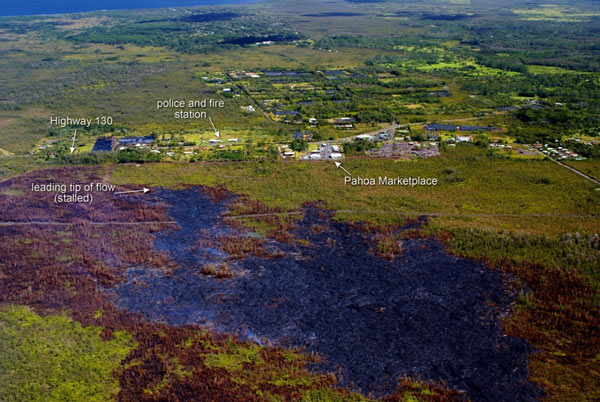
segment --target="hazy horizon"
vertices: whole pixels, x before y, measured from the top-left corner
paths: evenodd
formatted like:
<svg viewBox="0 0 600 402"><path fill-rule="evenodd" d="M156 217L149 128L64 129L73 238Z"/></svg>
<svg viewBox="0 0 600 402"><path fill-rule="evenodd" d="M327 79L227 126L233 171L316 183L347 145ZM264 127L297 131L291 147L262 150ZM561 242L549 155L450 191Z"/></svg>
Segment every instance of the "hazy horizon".
<svg viewBox="0 0 600 402"><path fill-rule="evenodd" d="M5 0L5 4L0 9L0 16L17 16L73 13L106 10L139 9L148 8L158 8L213 5L250 3L260 1L258 0L106 0L96 1L50 0L33 0L28 2L20 0Z"/></svg>

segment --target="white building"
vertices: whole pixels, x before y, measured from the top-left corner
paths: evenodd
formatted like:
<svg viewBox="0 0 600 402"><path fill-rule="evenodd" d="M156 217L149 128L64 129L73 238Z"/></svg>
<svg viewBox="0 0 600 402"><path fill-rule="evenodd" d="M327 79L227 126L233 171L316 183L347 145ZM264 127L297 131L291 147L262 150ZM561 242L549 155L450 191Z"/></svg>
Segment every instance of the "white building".
<svg viewBox="0 0 600 402"><path fill-rule="evenodd" d="M355 137L356 139L361 140L372 140L372 136L367 134L363 134Z"/></svg>

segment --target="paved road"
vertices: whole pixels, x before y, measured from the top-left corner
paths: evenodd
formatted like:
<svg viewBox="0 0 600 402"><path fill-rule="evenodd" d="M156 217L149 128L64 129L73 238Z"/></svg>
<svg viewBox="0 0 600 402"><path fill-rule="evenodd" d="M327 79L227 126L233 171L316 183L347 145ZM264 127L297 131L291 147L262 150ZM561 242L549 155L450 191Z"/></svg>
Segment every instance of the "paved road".
<svg viewBox="0 0 600 402"><path fill-rule="evenodd" d="M252 103L254 103L256 110L258 110L263 113L263 114L269 121L273 122L273 120L270 116L263 108L261 104L255 99L252 96L246 88L242 85L237 82L226 72L225 75L228 80L232 83L232 85L236 87L250 99Z"/></svg>
<svg viewBox="0 0 600 402"><path fill-rule="evenodd" d="M600 185L600 181L599 181L594 178L590 176L585 174L578 170L559 161L549 157L547 158L559 165L577 174L598 185Z"/></svg>

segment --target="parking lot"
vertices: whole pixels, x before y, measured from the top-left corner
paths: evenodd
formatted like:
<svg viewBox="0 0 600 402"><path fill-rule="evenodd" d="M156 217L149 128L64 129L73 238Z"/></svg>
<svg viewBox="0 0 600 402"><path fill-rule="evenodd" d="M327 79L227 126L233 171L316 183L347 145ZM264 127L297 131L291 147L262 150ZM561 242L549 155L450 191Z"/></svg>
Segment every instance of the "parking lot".
<svg viewBox="0 0 600 402"><path fill-rule="evenodd" d="M439 145L435 142L403 142L389 142L383 143L381 147L369 150L369 155L375 157L409 159L417 157L422 158L440 156Z"/></svg>

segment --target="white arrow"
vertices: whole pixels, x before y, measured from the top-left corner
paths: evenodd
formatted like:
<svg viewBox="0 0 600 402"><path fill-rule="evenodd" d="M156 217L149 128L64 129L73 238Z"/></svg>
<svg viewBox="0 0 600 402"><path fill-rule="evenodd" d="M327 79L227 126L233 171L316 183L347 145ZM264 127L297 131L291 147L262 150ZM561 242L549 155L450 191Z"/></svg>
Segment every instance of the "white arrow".
<svg viewBox="0 0 600 402"><path fill-rule="evenodd" d="M142 190L135 190L119 192L113 193L116 195L126 194L135 193L141 193L143 192L145 194L151 190L147 188L143 188Z"/></svg>
<svg viewBox="0 0 600 402"><path fill-rule="evenodd" d="M349 175L351 176L352 175L349 171L344 168L340 162L335 162L336 167L341 169Z"/></svg>
<svg viewBox="0 0 600 402"><path fill-rule="evenodd" d="M215 132L216 137L220 139L220 131L217 130L211 118L209 117L208 117L211 124L213 128L213 129Z"/></svg>
<svg viewBox="0 0 600 402"><path fill-rule="evenodd" d="M70 152L73 153L76 149L75 144L77 132L77 129L75 129L74 135L72 139L72 146L70 148Z"/></svg>

